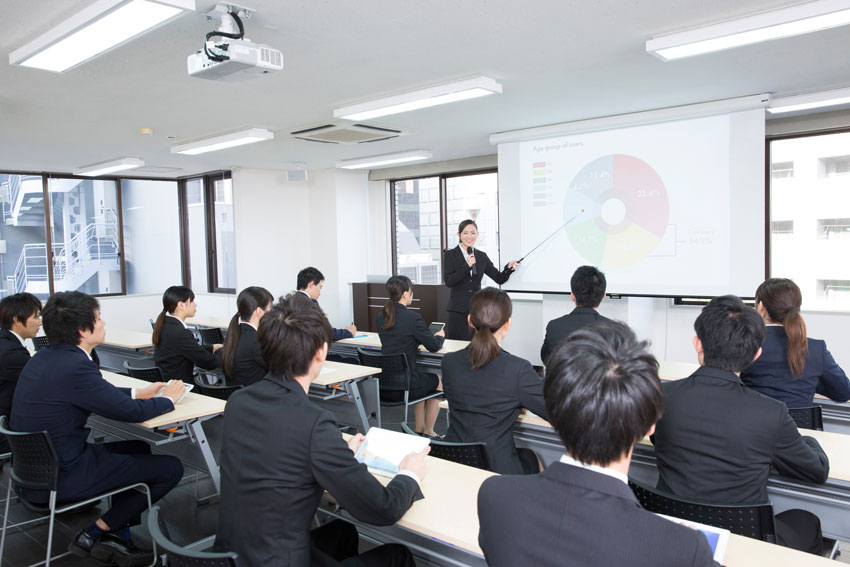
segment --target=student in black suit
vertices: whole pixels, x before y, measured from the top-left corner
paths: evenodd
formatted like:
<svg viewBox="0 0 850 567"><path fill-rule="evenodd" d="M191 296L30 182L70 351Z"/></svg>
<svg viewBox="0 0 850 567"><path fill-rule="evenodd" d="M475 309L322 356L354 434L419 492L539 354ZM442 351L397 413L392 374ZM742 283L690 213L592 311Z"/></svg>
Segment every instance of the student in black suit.
<svg viewBox="0 0 850 567"><path fill-rule="evenodd" d="M320 297L325 279L323 274L317 269L313 267L308 267L301 270L297 276L297 290L311 299L318 306L318 298ZM332 340L335 341L353 337L357 332L356 326L352 324L342 329L333 328L333 333Z"/></svg>
<svg viewBox="0 0 850 567"><path fill-rule="evenodd" d="M358 536L352 525L336 520L311 532L311 524L325 489L356 519L381 526L396 522L421 495L418 483L424 478L426 449L421 453L408 455L400 464L401 471L384 487L353 455L365 438L359 434L344 442L332 413L315 405L307 396L310 384L320 373L333 332L322 310L296 292L281 300L261 320L258 332L259 344L270 371L261 381L230 396L225 412L221 459L221 499L215 549L236 552L244 565L286 567L331 566L357 554ZM373 566L403 566L414 565L409 551L399 544L376 548L344 565Z"/></svg>
<svg viewBox="0 0 850 567"><path fill-rule="evenodd" d="M25 340L35 338L41 325L41 314L42 304L38 298L28 293L18 293L6 297L0 300L0 415L9 416L11 410L13 395L20 373L30 359L30 353L25 344ZM8 453L10 449L5 437L0 436L0 454Z"/></svg>
<svg viewBox="0 0 850 567"><path fill-rule="evenodd" d="M762 355L748 368L741 373L742 382L756 391L783 402L789 407L811 406L815 392L844 403L850 399L850 381L827 349L824 340L807 338L806 325L800 312L802 297L799 287L789 279L771 278L761 284L755 293L756 308L766 324L766 334L762 349Z"/></svg>
<svg viewBox="0 0 850 567"><path fill-rule="evenodd" d="M416 361L419 345L423 345L431 352L437 352L442 348L445 338L445 332L442 328L437 334L432 332L418 313L407 310L413 299L412 282L407 276L391 276L386 285L389 299L377 317L377 325L383 354L405 354L410 373L409 399L417 399L441 389L439 376L428 372L420 372L417 368ZM414 404L415 426L416 432L432 438L437 437L434 427L439 411L439 398L430 399ZM401 392L382 392L382 398L388 401L399 401L404 398Z"/></svg>
<svg viewBox="0 0 850 567"><path fill-rule="evenodd" d="M501 474L530 474L540 472L540 463L532 450L514 446L513 429L520 411L525 407L541 417L546 417L541 380L528 361L503 351L500 345L511 325L512 304L507 292L488 286L472 296L470 304L469 324L476 330L469 346L462 350L444 355L441 366L443 389L450 406L450 424L445 440L455 442L485 442L490 469Z"/></svg>
<svg viewBox="0 0 850 567"><path fill-rule="evenodd" d="M222 350L222 367L229 384L246 386L257 382L267 374L268 368L262 356L256 335L259 322L263 316L272 306L274 299L271 293L264 288L253 286L241 291L237 298L237 312L233 317L229 325Z"/></svg>
<svg viewBox="0 0 850 567"><path fill-rule="evenodd" d="M50 297L43 309L43 325L51 346L39 350L22 372L15 393L11 415L11 429L18 431L47 431L59 458L58 502L78 500L134 483L146 483L150 489L152 501L158 501L182 479L183 468L179 459L172 456L152 455L148 444L141 441L89 444L86 423L92 412L112 420L134 423L144 421L174 409L174 400L179 400L186 388L181 381L154 383L142 389L117 388L106 382L90 357L91 350L105 340L105 322L100 318L99 305L94 297L76 291L57 293ZM147 499L142 492L128 491L113 496L110 509L97 520L74 536L68 550L79 556L91 556L103 562L114 562L122 566L151 564L152 554L136 547L131 541L129 526L139 524L141 512L147 508ZM48 492L22 490L21 497L36 503L48 503ZM154 397L161 388L165 388L162 397Z"/></svg>
<svg viewBox="0 0 850 567"><path fill-rule="evenodd" d="M605 295L607 282L603 273L593 266L581 266L574 273L570 281L571 297L576 306L570 313L549 322L546 328L545 340L541 348L541 358L545 366L548 358L555 349L558 343L575 331L588 325L609 320L598 313L598 308Z"/></svg>
<svg viewBox="0 0 850 567"><path fill-rule="evenodd" d="M193 382L194 366L209 370L220 367L220 358L215 354L223 345L200 345L184 322L186 318L193 317L196 313L195 294L186 286L171 286L165 292L162 299L163 308L155 323L152 336L152 342L155 346L154 355L155 364L162 370L165 378Z"/></svg>
<svg viewBox="0 0 850 567"><path fill-rule="evenodd" d="M694 344L701 367L689 378L664 383L665 411L657 426L654 437L659 475L658 487L683 498L719 504L752 504L768 502L767 483L771 465L783 476L813 483L825 483L829 470L828 459L815 439L801 436L785 405L744 386L738 375L760 355L765 330L763 321L755 310L744 305L739 298L729 295L713 299L696 319ZM820 523L816 516L803 510L788 510L777 515L775 523L777 544L819 554L822 543Z"/></svg>
<svg viewBox="0 0 850 567"><path fill-rule="evenodd" d="M485 480L478 495L479 543L490 567L533 565L537 567L572 565L586 567L715 566L711 551L703 534L643 510L627 484L633 445L652 430L664 407L656 360L625 324L612 322L589 326L573 334L552 353L543 391L549 419L567 449L564 455L540 474L495 476Z"/></svg>
<svg viewBox="0 0 850 567"><path fill-rule="evenodd" d="M470 299L474 293L481 289L481 281L485 274L500 285L506 282L519 265L518 261L510 261L500 273L485 252L473 248L478 237L478 227L474 221L467 219L459 224L458 233L459 245L444 252L443 276L445 284L451 291L448 307L447 337L451 339L468 340L471 332L467 319Z"/></svg>

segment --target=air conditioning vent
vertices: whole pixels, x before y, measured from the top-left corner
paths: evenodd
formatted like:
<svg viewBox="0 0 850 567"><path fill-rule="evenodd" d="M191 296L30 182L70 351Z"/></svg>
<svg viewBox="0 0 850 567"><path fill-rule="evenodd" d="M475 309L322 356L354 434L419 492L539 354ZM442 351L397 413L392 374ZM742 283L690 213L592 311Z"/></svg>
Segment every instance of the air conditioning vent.
<svg viewBox="0 0 850 567"><path fill-rule="evenodd" d="M343 119L336 122L304 127L289 132L296 139L321 143L340 144L352 144L376 142L394 138L405 135L409 133L396 129L359 123L352 123Z"/></svg>

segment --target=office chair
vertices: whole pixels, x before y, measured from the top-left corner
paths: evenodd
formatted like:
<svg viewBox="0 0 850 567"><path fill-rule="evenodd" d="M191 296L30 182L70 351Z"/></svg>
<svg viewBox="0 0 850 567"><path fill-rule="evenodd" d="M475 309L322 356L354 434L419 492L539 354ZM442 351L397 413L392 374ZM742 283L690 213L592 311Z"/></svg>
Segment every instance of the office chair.
<svg viewBox="0 0 850 567"><path fill-rule="evenodd" d="M148 529L153 541L162 549L167 559L167 566L172 567L239 567L238 554L231 552L206 552L190 550L174 544L167 535L167 529L161 515L159 506L154 506L150 511L148 517Z"/></svg>
<svg viewBox="0 0 850 567"><path fill-rule="evenodd" d="M224 338L221 329L216 327L212 327L208 328L199 328L198 332L200 336L202 345L206 345L223 344Z"/></svg>
<svg viewBox="0 0 850 567"><path fill-rule="evenodd" d="M43 348L50 345L46 336L37 336L32 338L33 344L36 351L38 351Z"/></svg>
<svg viewBox="0 0 850 567"><path fill-rule="evenodd" d="M223 400L227 400L232 393L242 388L242 385L234 385L230 386L219 384L209 384L202 376L196 375L194 377L194 382L200 394L211 397Z"/></svg>
<svg viewBox="0 0 850 567"><path fill-rule="evenodd" d="M486 442L464 443L450 442L435 440L431 440L430 445L431 449L429 455L435 457L476 468L485 470L489 470L489 464L485 448ZM411 435L417 435L409 426L407 423L402 423L401 426L404 432Z"/></svg>
<svg viewBox="0 0 850 567"><path fill-rule="evenodd" d="M789 413L799 428L809 429L823 431L823 421L822 408L819 404L810 406L795 408L788 408Z"/></svg>
<svg viewBox="0 0 850 567"><path fill-rule="evenodd" d="M129 376L135 378L147 381L152 383L157 382L167 382L160 368L155 366L151 367L137 367L132 365L127 361L125 359L123 365Z"/></svg>

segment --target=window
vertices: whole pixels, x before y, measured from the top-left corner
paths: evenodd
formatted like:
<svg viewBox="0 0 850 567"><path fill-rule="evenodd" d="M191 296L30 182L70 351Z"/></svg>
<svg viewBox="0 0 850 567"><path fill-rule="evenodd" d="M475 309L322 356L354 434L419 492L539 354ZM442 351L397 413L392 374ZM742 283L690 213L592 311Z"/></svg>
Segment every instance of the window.
<svg viewBox="0 0 850 567"><path fill-rule="evenodd" d="M0 227L0 297L22 292L31 293L45 301L50 293L50 285L48 273L48 261L45 226L44 191L43 178L39 175L0 174L0 199L2 214Z"/></svg>
<svg viewBox="0 0 850 567"><path fill-rule="evenodd" d="M221 176L211 181L215 197L214 202L214 230L216 278L213 286L213 291L223 291L234 293L236 285L235 276L235 239L233 217L233 198L232 181L228 173L227 177Z"/></svg>
<svg viewBox="0 0 850 567"><path fill-rule="evenodd" d="M772 277L786 277L792 279L801 287L805 309L850 310L850 263L843 260L850 256L850 176L844 173L850 173L850 131L778 138L769 141L769 155L771 176L769 190L770 239L769 244L769 272ZM790 163L793 173L786 176Z"/></svg>
<svg viewBox="0 0 850 567"><path fill-rule="evenodd" d="M206 227L206 203L203 177L186 180L186 232L188 259L189 277L185 279L187 285L198 291L208 291L208 285Z"/></svg>

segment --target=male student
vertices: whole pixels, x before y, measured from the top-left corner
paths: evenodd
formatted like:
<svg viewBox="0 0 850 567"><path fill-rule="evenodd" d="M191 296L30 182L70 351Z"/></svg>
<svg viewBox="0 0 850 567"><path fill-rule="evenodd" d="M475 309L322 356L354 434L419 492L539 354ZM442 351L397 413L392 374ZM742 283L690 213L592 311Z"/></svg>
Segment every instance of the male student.
<svg viewBox="0 0 850 567"><path fill-rule="evenodd" d="M301 270L297 276L297 290L307 296L317 305L321 294L324 281L324 276L319 270L313 267L308 267ZM342 329L333 328L332 342L353 337L357 331L356 326L352 324Z"/></svg>
<svg viewBox="0 0 850 567"><path fill-rule="evenodd" d="M766 328L761 316L735 296L729 295L713 299L696 318L694 345L701 367L688 378L664 383L665 412L656 429L654 437L659 475L658 488L688 499L719 504L752 504L768 502L767 483L771 465L783 476L814 483L825 483L829 470L828 459L815 439L801 436L785 405L744 386L739 374L760 355ZM800 510L788 510L777 515L775 523L777 543L805 551L819 553L822 544L819 519L811 513Z"/></svg>
<svg viewBox="0 0 850 567"><path fill-rule="evenodd" d="M36 353L21 373L14 395L10 427L14 431L47 431L59 458L58 502L80 500L121 487L137 483L147 483L154 503L170 491L182 479L183 469L180 460L172 456L151 454L149 445L141 440L95 444L87 443L89 432L85 425L92 412L113 420L137 423L170 411L185 390L183 383L176 381L168 385L161 382L139 389L117 388L105 381L90 355L93 348L105 341L105 323L100 317L98 301L91 296L75 291L56 293L47 300L42 313L44 329L50 344ZM110 509L93 523L75 535L69 547L73 554L127 567L150 564L153 558L151 552L140 549L131 542L129 527L140 522L140 516L147 506L146 496L142 492L128 491L112 496ZM26 490L20 496L34 503L47 503L49 492ZM162 397L154 397L161 388L165 388Z"/></svg>
<svg viewBox="0 0 850 567"><path fill-rule="evenodd" d="M575 331L593 323L610 321L598 313L598 307L605 296L606 286L606 279L603 273L593 266L581 266L573 274L570 284L572 301L576 304L576 308L571 312L548 323L544 342L541 348L541 358L545 366L548 358L560 342Z"/></svg>
<svg viewBox="0 0 850 567"><path fill-rule="evenodd" d="M411 553L401 545L383 545L357 557L359 536L352 525L336 520L311 531L311 524L325 489L356 519L381 526L395 523L421 494L418 486L425 473L424 452L408 455L400 464L401 471L384 487L353 455L365 438L360 434L345 443L332 413L315 405L307 396L310 384L321 372L333 331L321 309L298 292L281 299L260 321L257 338L270 372L258 382L231 395L225 411L221 457L221 499L215 549L237 552L244 565L286 567L336 566L346 559L345 565L401 567L414 565Z"/></svg>
<svg viewBox="0 0 850 567"><path fill-rule="evenodd" d="M0 300L0 415L9 417L11 409L14 390L21 372L30 358L30 353L25 344L25 340L35 338L41 325L41 312L42 304L38 298L28 293L16 293ZM0 436L0 454L8 453L10 449L5 437Z"/></svg>
<svg viewBox="0 0 850 567"><path fill-rule="evenodd" d="M484 482L478 495L479 543L490 567L579 565L585 567L631 566L716 566L706 539L701 533L642 510L627 482L633 445L652 430L665 407L655 359L624 323L612 322L589 326L572 334L552 354L543 385L547 416L564 444L567 453L541 473L534 475L510 475L491 477Z"/></svg>

